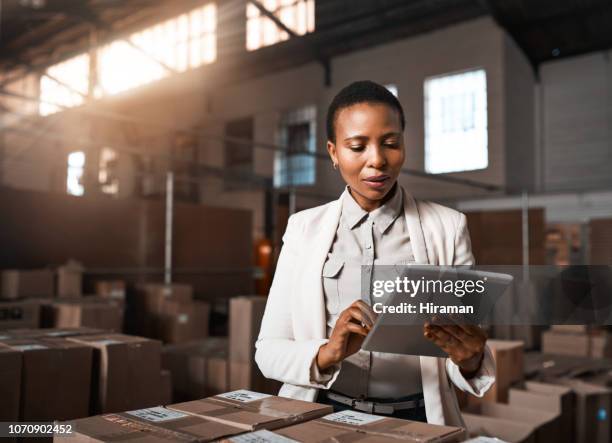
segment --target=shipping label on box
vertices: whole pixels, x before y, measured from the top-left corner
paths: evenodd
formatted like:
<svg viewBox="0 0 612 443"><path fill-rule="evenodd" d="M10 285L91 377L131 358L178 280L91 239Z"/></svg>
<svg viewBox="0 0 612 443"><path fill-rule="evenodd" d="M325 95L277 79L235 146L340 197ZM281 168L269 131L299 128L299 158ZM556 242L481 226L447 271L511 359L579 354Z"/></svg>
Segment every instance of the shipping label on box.
<svg viewBox="0 0 612 443"><path fill-rule="evenodd" d="M340 411L340 412L328 415L321 419L336 423L341 423L350 425L355 426L360 426L365 425L379 421L383 419L384 417L374 415L350 410Z"/></svg>
<svg viewBox="0 0 612 443"><path fill-rule="evenodd" d="M126 414L130 414L143 420L154 422L161 422L183 418L189 416L188 414L182 413L161 407L156 407L152 408L148 408L130 411L127 411Z"/></svg>
<svg viewBox="0 0 612 443"><path fill-rule="evenodd" d="M226 441L233 443L298 443L297 441L283 436L268 430L261 430L257 431L235 436Z"/></svg>
<svg viewBox="0 0 612 443"><path fill-rule="evenodd" d="M217 395L217 397L237 401L243 403L249 403L255 401L261 400L272 396L270 395L242 389L234 391Z"/></svg>

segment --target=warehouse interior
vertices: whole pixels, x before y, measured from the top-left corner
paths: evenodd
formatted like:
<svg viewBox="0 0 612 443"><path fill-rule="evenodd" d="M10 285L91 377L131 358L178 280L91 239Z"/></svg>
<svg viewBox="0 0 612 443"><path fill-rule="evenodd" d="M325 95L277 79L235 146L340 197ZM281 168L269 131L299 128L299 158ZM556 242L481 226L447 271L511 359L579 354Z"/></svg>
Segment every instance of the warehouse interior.
<svg viewBox="0 0 612 443"><path fill-rule="evenodd" d="M79 441L110 441L113 432L142 441L230 441L233 435L264 429L256 441L325 441L323 430L280 431L317 421L330 410L297 404L292 416L283 403L260 406L270 413L260 424L200 410L226 392L223 405L251 411L231 392L254 391L254 403L275 400L282 383L265 377L254 360L255 346L290 216L338 199L346 185L327 154L326 114L329 104L340 90L354 81L370 80L386 87L400 102L406 117L404 136L406 159L397 182L416 199L432 201L465 213L475 262L486 266L609 267L612 263L612 6L607 0L412 0L0 0L0 423L90 421L75 427ZM612 441L612 329L605 325L497 325L487 327L488 344L496 364L495 383L481 399L456 391L466 427L407 428L402 432L341 429L347 442L360 433L378 441L608 442ZM139 417L126 411L147 410ZM507 308L519 312L522 302Z"/></svg>

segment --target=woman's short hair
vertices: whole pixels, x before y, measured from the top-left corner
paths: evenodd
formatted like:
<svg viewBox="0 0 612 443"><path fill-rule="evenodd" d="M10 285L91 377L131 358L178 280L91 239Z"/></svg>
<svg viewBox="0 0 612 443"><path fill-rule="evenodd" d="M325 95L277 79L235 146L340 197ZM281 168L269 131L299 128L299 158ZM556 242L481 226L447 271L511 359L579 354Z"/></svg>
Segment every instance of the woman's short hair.
<svg viewBox="0 0 612 443"><path fill-rule="evenodd" d="M335 124L338 113L343 109L359 103L378 103L388 105L399 113L402 132L405 127L405 119L404 112L400 103L396 97L385 87L372 81L356 81L342 89L333 99L328 109L326 122L327 132L327 139L334 143L336 142L335 135Z"/></svg>

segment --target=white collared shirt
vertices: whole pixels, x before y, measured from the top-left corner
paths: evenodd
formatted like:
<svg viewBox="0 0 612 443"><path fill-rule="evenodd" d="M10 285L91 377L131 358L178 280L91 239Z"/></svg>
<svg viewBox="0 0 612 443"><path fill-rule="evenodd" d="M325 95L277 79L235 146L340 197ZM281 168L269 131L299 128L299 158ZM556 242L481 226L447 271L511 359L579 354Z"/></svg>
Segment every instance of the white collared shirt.
<svg viewBox="0 0 612 443"><path fill-rule="evenodd" d="M384 204L375 210L368 212L361 208L351 195L347 185L346 190L348 195L343 199L341 216L334 240L323 267L322 277L327 311L327 334L329 338L340 313L355 301L361 298L370 304L369 295L375 265L405 265L415 262L410 242L410 238L403 213L403 189L396 183L393 196ZM340 373L331 387L334 391L353 397L366 396L372 398L398 398L422 391L419 357L365 351L361 350L342 361ZM318 382L328 381L332 376L328 373L319 373L314 366L311 372ZM364 282L369 282L368 288L362 293L362 265Z"/></svg>

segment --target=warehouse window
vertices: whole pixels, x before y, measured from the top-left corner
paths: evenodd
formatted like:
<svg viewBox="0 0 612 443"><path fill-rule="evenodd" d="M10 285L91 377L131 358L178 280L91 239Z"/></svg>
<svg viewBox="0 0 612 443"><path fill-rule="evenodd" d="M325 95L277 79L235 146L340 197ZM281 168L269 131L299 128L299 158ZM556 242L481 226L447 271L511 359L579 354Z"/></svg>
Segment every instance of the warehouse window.
<svg viewBox="0 0 612 443"><path fill-rule="evenodd" d="M217 12L215 3L211 3L131 35L125 39L116 41L100 49L98 55L98 69L99 89L96 95L114 94L164 78L174 72L182 72L215 61L216 57L216 32Z"/></svg>
<svg viewBox="0 0 612 443"><path fill-rule="evenodd" d="M485 70L480 69L467 72L426 79L424 86L425 108L425 170L429 173L442 173L466 171L481 169L488 167L487 95Z"/></svg>
<svg viewBox="0 0 612 443"><path fill-rule="evenodd" d="M118 159L118 155L116 151L109 147L103 147L100 152L98 178L101 192L105 194L116 195L119 189L119 180L117 176Z"/></svg>
<svg viewBox="0 0 612 443"><path fill-rule="evenodd" d="M314 156L316 149L316 109L313 105L298 110L290 112L283 116L279 133L279 142L286 149L276 153L274 177L274 186L279 187L315 184L316 160Z"/></svg>
<svg viewBox="0 0 612 443"><path fill-rule="evenodd" d="M257 3L279 19L286 27L290 29L298 35L304 35L315 30L315 19L314 0L259 0ZM269 46L288 39L289 35L286 31L282 30L273 20L265 16L259 8L252 2L248 2L246 11L247 19L247 37L246 46L249 51L255 50L265 46Z"/></svg>
<svg viewBox="0 0 612 443"><path fill-rule="evenodd" d="M39 113L44 116L54 113L62 109L62 107L71 107L80 105L84 102L89 90L89 54L83 54L75 57L49 67L40 78L40 98Z"/></svg>
<svg viewBox="0 0 612 443"><path fill-rule="evenodd" d="M84 192L83 178L85 165L85 153L81 151L70 152L68 156L67 173L67 178L66 185L68 194L78 196L82 196Z"/></svg>

